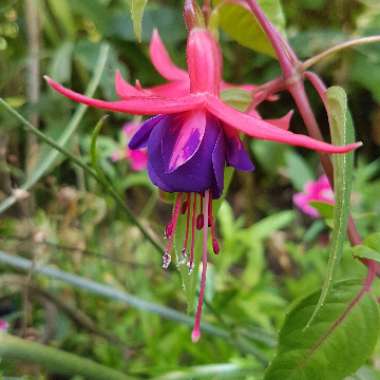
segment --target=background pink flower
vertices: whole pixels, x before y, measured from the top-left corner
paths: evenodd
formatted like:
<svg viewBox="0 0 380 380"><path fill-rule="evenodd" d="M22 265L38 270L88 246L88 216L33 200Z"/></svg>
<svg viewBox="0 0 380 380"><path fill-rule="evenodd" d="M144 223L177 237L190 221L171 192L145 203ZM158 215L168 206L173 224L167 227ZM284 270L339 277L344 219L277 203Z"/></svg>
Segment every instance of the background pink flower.
<svg viewBox="0 0 380 380"><path fill-rule="evenodd" d="M137 130L139 129L140 125L136 123L126 123L123 127L123 132L126 138L125 144L126 144L122 151L115 151L112 155L112 160L115 162L122 159L127 159L129 162L132 170L137 171L142 171L146 169L147 165L148 158L147 149L132 150L128 148L128 144L131 139Z"/></svg>
<svg viewBox="0 0 380 380"><path fill-rule="evenodd" d="M7 321L0 319L0 332L7 332L7 331L9 327L9 323Z"/></svg>
<svg viewBox="0 0 380 380"><path fill-rule="evenodd" d="M318 180L314 181L307 182L304 187L304 191L296 194L293 197L293 201L296 206L304 213L314 218L318 218L320 215L318 211L313 207L311 206L310 202L324 202L330 204L334 204L334 194L329 183L328 179L326 175L322 175Z"/></svg>

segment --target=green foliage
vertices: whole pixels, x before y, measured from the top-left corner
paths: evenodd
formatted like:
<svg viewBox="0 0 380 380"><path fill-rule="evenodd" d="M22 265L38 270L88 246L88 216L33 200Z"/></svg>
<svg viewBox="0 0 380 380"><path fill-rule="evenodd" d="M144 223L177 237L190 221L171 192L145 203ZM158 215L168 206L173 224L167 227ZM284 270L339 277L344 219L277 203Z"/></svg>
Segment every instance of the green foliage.
<svg viewBox="0 0 380 380"><path fill-rule="evenodd" d="M139 42L141 42L142 36L142 21L145 8L147 4L148 0L132 0L131 7L131 12L134 30L137 38Z"/></svg>
<svg viewBox="0 0 380 380"><path fill-rule="evenodd" d="M347 281L336 284L328 295L323 308L306 331L304 328L321 296L319 291L301 300L287 316L280 333L278 353L265 374L265 380L304 380L316 379L333 380L340 380L356 371L367 359L371 354L378 339L380 319L379 309L376 301L371 294L364 294L360 299L356 298L362 287L359 281Z"/></svg>
<svg viewBox="0 0 380 380"><path fill-rule="evenodd" d="M362 244L356 246L352 248L353 255L359 258L364 259L370 259L380 263L380 233L376 233L367 236L364 240Z"/></svg>
<svg viewBox="0 0 380 380"><path fill-rule="evenodd" d="M213 17L217 18L219 26L235 40L244 46L264 54L275 57L272 46L255 17L250 11L245 4L230 1L214 0L216 6ZM261 0L259 2L269 19L280 31L284 32L285 28L285 19L280 0Z"/></svg>
<svg viewBox="0 0 380 380"><path fill-rule="evenodd" d="M330 247L329 259L325 281L322 290L320 299L308 325L309 325L323 306L332 285L337 268L343 252L343 245L345 240L350 210L350 198L352 185L353 159L353 152L347 154L337 155L333 155L335 204L333 216L333 228ZM326 99L326 103L332 140L335 145L346 145L354 142L354 129L351 116L348 109L347 102L347 96L344 90L339 87L332 87L327 90Z"/></svg>
<svg viewBox="0 0 380 380"><path fill-rule="evenodd" d="M135 1L135 15L131 17L132 0L38 0L41 48L38 52L41 78L31 78L41 85L37 104L30 104L26 90L30 77L27 67L30 57L24 1L2 0L0 7L0 93L11 112L0 106L0 318L10 322L10 334L23 336L59 350L59 361L49 367L43 349L35 366L4 356L0 365L3 378L45 379L57 376L59 366L69 366L60 354L69 352L79 360L88 360L137 379L213 379L257 380L263 377L265 367L279 348L279 355L272 364L280 368L290 344L302 352L322 334L358 292L360 284L342 283L334 285L311 327L302 332L317 302L318 294L305 299L310 290L320 288L328 270L328 242L334 206L314 203L325 219L312 221L293 207L292 196L321 172L315 153L273 143L247 140L256 169L254 173L237 173L232 179L227 196L216 204L217 232L222 249L217 257L210 253L209 276L203 322L203 337L197 345L191 344L189 332L194 318L186 313L186 305L194 306L199 280L199 265L190 276L184 265L165 272L160 269L164 226L170 218L171 204L164 202L144 171L135 173L125 156L128 139L121 127L132 119L126 115L110 114L98 136L92 139L94 126L103 116L103 112L75 105L49 90L42 79L44 73L78 91L98 98L115 99L113 72L118 68L131 83L138 78L145 87L163 83L149 60L148 47L153 28L157 28L175 63L185 68L186 29L182 17L182 2L175 0L151 0L143 11L146 1ZM364 239L363 244L352 250L346 247L333 279L364 278L367 272L359 259L379 259L377 239L380 228L380 190L378 150L379 48L374 45L344 51L322 62L317 71L329 83L342 83L350 95L350 108L365 148L359 151L351 199L353 216ZM262 4L269 17L289 39L301 58L309 57L351 37L380 33L379 5L373 0L349 1L343 8L340 0L288 0L282 10L279 1L263 0ZM212 15L213 31L219 26L224 62L224 80L233 83L261 84L280 75L272 49L256 20L246 9L232 3L217 1L219 8ZM317 372L335 380L343 374L338 364L328 369L324 363L341 363L347 354L346 380L371 380L380 378L375 366L380 354L380 347L372 351L379 327L376 307L371 294L365 294L353 311L320 348L309 364L319 363ZM32 170L27 170L29 136L19 127L38 114L38 137ZM258 108L264 119L274 119L289 111L289 99L283 93L277 102L263 102ZM250 103L249 93L235 88L222 91L223 101L244 111ZM312 105L321 126L327 132L326 113L320 100L310 91ZM284 310L300 297L304 300L290 313L281 332L279 347L276 336L283 322ZM305 133L297 111L292 121L291 131ZM90 166L96 142L96 164L104 180ZM159 247L152 246L141 231L148 231ZM34 344L26 344L23 352L38 354ZM176 241L177 254L183 249L180 235ZM121 156L118 162L111 159L116 151ZM379 285L374 282L374 293L379 294ZM126 215L138 216L137 224ZM136 39L136 31L141 34L141 44ZM28 265L13 266L14 261ZM318 324L324 317L327 325Z"/></svg>

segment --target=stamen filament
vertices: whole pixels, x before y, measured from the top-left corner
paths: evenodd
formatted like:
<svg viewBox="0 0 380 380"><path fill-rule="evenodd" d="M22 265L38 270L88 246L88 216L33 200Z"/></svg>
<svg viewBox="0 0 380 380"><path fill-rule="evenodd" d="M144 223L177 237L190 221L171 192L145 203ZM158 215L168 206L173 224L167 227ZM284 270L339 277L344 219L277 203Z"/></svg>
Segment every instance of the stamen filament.
<svg viewBox="0 0 380 380"><path fill-rule="evenodd" d="M168 241L163 257L163 263L162 268L167 269L168 268L171 262L171 251L173 246L173 242L177 226L178 220L182 205L182 193L179 193L175 204L170 225L172 226L170 238L169 236Z"/></svg>
<svg viewBox="0 0 380 380"><path fill-rule="evenodd" d="M186 225L185 238L183 247L182 252L183 257L186 257L187 255L187 248L189 236L189 230L191 211L190 204L191 194L189 193L187 194L186 205L186 211L184 212L187 212L186 221Z"/></svg>
<svg viewBox="0 0 380 380"><path fill-rule="evenodd" d="M209 203L209 226L211 230L212 244L214 253L217 255L219 254L220 250L219 242L218 241L216 236L215 221L213 215L212 199L210 196Z"/></svg>
<svg viewBox="0 0 380 380"><path fill-rule="evenodd" d="M199 215L197 217L197 224L196 222L197 228L198 230L202 230L202 229L204 225L204 221L203 204L203 197L201 193L200 196L200 208Z"/></svg>
<svg viewBox="0 0 380 380"><path fill-rule="evenodd" d="M193 331L192 332L192 340L194 343L199 341L201 335L200 326L203 304L204 297L206 284L207 270L207 259L208 227L207 223L204 223L203 230L203 241L202 264L202 271L200 289L198 302ZM204 215L206 220L208 220L208 205L210 197L210 192L208 189L205 193Z"/></svg>
<svg viewBox="0 0 380 380"><path fill-rule="evenodd" d="M195 240L196 226L196 222L197 202L197 195L198 194L194 193L194 197L192 211L192 221L191 225L192 229L191 234L191 247L190 251L189 268L189 272L191 273L193 269L194 261L194 254Z"/></svg>

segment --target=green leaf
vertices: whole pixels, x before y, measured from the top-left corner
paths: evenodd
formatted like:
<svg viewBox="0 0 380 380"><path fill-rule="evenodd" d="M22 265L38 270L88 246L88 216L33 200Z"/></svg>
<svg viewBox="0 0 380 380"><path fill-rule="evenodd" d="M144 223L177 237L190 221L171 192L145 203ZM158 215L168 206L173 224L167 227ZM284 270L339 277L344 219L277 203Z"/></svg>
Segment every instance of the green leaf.
<svg viewBox="0 0 380 380"><path fill-rule="evenodd" d="M311 201L310 204L313 208L315 208L324 219L326 219L326 221L333 220L334 214L334 205L325 202L317 201Z"/></svg>
<svg viewBox="0 0 380 380"><path fill-rule="evenodd" d="M352 152L345 154L337 154L333 155L334 176L335 204L333 216L333 228L329 252L329 258L326 275L320 299L308 325L321 309L331 288L336 270L342 255L344 240L345 242L350 206L350 197L352 185L352 175L354 159L354 154ZM347 96L344 90L339 87L335 86L328 89L327 94L327 109L332 139L332 142L336 145L345 145L354 142L354 129L352 120L347 103Z"/></svg>
<svg viewBox="0 0 380 380"><path fill-rule="evenodd" d="M252 95L247 91L241 89L235 88L232 88L222 91L221 96L222 100L231 106L242 112L246 111L249 105L251 104L252 100Z"/></svg>
<svg viewBox="0 0 380 380"><path fill-rule="evenodd" d="M142 21L145 8L148 0L132 0L131 9L131 14L133 23L134 31L139 42L141 42L142 38Z"/></svg>
<svg viewBox="0 0 380 380"><path fill-rule="evenodd" d="M313 321L308 330L304 331L304 326L309 319L320 297L320 291L316 292L300 301L287 316L280 333L278 351L276 356L266 372L264 380L309 380L313 379L334 380L340 380L353 373L364 364L371 354L376 344L378 338L380 325L380 315L378 306L374 297L368 293L360 293L362 297L357 297L362 288L361 281L350 280L335 284L333 290L329 293L323 308Z"/></svg>
<svg viewBox="0 0 380 380"><path fill-rule="evenodd" d="M358 245L353 248L353 255L359 258L368 259L370 259L380 263L380 252L372 249L364 245Z"/></svg>
<svg viewBox="0 0 380 380"><path fill-rule="evenodd" d="M215 8L214 12L218 12L212 16L217 17L219 26L232 38L242 45L253 50L275 57L275 53L269 40L259 24L256 18L250 10L245 6L241 4L222 0L214 0L214 5L220 5ZM277 28L280 32L285 33L285 19L281 4L279 0L260 0L259 3L269 19Z"/></svg>
<svg viewBox="0 0 380 380"><path fill-rule="evenodd" d="M371 234L365 238L364 243L367 246L379 252L380 252L380 232L376 232L376 233Z"/></svg>
<svg viewBox="0 0 380 380"><path fill-rule="evenodd" d="M68 39L75 39L76 31L76 24L69 4L67 1L55 0L48 0L49 7L54 15L58 21L60 25L65 32Z"/></svg>
<svg viewBox="0 0 380 380"><path fill-rule="evenodd" d="M287 169L289 177L293 185L298 191L302 191L305 185L308 181L312 181L314 178L311 170L304 158L293 150L289 150L286 154L285 158L286 160Z"/></svg>
<svg viewBox="0 0 380 380"><path fill-rule="evenodd" d="M376 233L369 235L364 241L362 245L360 245L353 247L352 252L353 250L353 255L360 258L369 259L373 260L380 263L380 233Z"/></svg>

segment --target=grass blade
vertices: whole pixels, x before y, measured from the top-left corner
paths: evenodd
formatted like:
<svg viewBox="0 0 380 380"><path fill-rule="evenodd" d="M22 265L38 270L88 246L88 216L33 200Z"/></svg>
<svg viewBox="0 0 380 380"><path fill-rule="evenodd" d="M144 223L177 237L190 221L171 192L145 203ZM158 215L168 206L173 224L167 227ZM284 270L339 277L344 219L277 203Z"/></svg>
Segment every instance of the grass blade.
<svg viewBox="0 0 380 380"><path fill-rule="evenodd" d="M20 187L21 190L28 191L47 173L61 153L55 149L52 149L40 162L36 169L31 174L27 180ZM103 44L100 49L95 72L86 92L86 96L93 96L99 84L106 65L109 51L109 45ZM71 120L60 137L58 139L57 143L60 147L64 147L78 127L88 107L83 105L79 105ZM13 195L0 202L0 214L4 212L17 202L17 197Z"/></svg>

